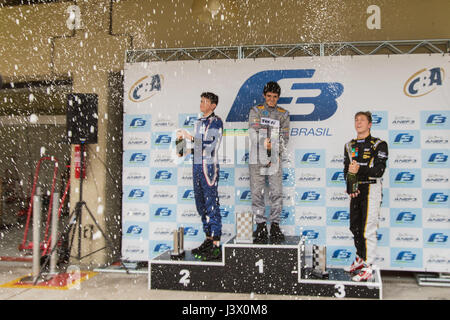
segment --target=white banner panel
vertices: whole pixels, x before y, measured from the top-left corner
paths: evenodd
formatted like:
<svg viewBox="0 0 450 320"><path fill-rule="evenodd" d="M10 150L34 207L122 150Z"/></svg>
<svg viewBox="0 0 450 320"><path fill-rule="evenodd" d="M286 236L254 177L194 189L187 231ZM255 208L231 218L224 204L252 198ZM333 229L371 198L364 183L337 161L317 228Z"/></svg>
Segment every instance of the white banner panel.
<svg viewBox="0 0 450 320"><path fill-rule="evenodd" d="M201 222L195 208L192 180L192 157L178 158L175 154L175 129L192 130L194 121L199 117L200 93L210 90L220 96L216 113L224 120L224 136L220 152L221 165L219 194L225 237L234 235L235 213L249 211L251 204L248 170L249 149L247 133L249 108L263 101L262 88L269 81L277 81L282 89L279 104L291 113L289 156L283 163L284 168L282 228L287 235L304 235L313 243L327 246L328 264L334 266L350 265L355 255L349 224L349 199L345 192L343 173L344 143L355 137L354 113L369 110L373 113L372 135L387 140L389 148L389 161L383 184L383 198L378 235L378 254L376 263L383 269L450 272L450 228L449 209L450 63L448 55L416 55L319 57L242 60L219 60L137 63L125 64L123 204L123 256L129 259L146 260L171 247L171 232L178 226L186 227L185 246L188 250L203 241Z"/></svg>

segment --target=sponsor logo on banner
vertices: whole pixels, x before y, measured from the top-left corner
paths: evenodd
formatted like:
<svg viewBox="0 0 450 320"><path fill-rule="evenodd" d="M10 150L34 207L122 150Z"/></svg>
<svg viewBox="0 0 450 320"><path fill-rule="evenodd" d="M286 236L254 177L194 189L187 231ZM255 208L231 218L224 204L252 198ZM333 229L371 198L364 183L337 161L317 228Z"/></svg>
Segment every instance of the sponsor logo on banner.
<svg viewBox="0 0 450 320"><path fill-rule="evenodd" d="M296 188L295 191L296 201L296 205L305 206L324 206L325 204L325 188Z"/></svg>
<svg viewBox="0 0 450 320"><path fill-rule="evenodd" d="M222 224L234 224L235 222L235 215L234 206L220 206L220 212L222 219Z"/></svg>
<svg viewBox="0 0 450 320"><path fill-rule="evenodd" d="M176 155L175 157L166 150L158 150L156 149L151 151L151 155L150 164L151 167L172 167L176 165Z"/></svg>
<svg viewBox="0 0 450 320"><path fill-rule="evenodd" d="M281 220L280 225L294 225L295 223L295 207L291 206L283 206L282 211L280 216ZM271 214L267 211L270 211L270 207L266 207L266 212L268 217Z"/></svg>
<svg viewBox="0 0 450 320"><path fill-rule="evenodd" d="M124 201L127 202L132 202L137 203L135 202L142 203L148 203L148 188L140 187L128 186L124 186Z"/></svg>
<svg viewBox="0 0 450 320"><path fill-rule="evenodd" d="M173 139L172 137L173 133L171 132L155 132L153 133L152 134L152 149L169 149L172 145Z"/></svg>
<svg viewBox="0 0 450 320"><path fill-rule="evenodd" d="M414 228L390 228L391 241L392 247L422 247L423 236L422 235L422 229Z"/></svg>
<svg viewBox="0 0 450 320"><path fill-rule="evenodd" d="M150 183L152 185L177 185L178 180L177 179L177 169L175 168L152 168L151 171L150 178L151 176Z"/></svg>
<svg viewBox="0 0 450 320"><path fill-rule="evenodd" d="M439 189L424 189L423 192L423 200L424 202L423 207L426 208L449 208L449 189L445 190Z"/></svg>
<svg viewBox="0 0 450 320"><path fill-rule="evenodd" d="M235 182L235 169L233 168L229 168L221 167L219 173L219 186L234 186Z"/></svg>
<svg viewBox="0 0 450 320"><path fill-rule="evenodd" d="M124 238L122 244L122 259L134 261L144 261L148 260L149 254L147 246L147 242L143 241L126 238Z"/></svg>
<svg viewBox="0 0 450 320"><path fill-rule="evenodd" d="M449 184L449 180L450 172L448 169L422 169L423 182L422 185L425 188L441 188L443 189L448 188Z"/></svg>
<svg viewBox="0 0 450 320"><path fill-rule="evenodd" d="M326 241L326 227L318 226L296 226L296 233L294 234L300 234L300 236L305 238L305 243L308 244L324 245Z"/></svg>
<svg viewBox="0 0 450 320"><path fill-rule="evenodd" d="M173 240L173 235L174 229L175 231L177 227L176 223L160 222L152 222L149 226L149 239L152 240L159 240L168 241Z"/></svg>
<svg viewBox="0 0 450 320"><path fill-rule="evenodd" d="M169 118L158 118L154 120L153 126L155 130L156 131L157 131L161 130L166 131L169 129L177 129L176 122Z"/></svg>
<svg viewBox="0 0 450 320"><path fill-rule="evenodd" d="M450 166L449 155L449 150L437 149L424 149L422 151L423 167L426 168L449 168Z"/></svg>
<svg viewBox="0 0 450 320"><path fill-rule="evenodd" d="M417 130L394 130L389 132L389 146L392 148L407 148L420 149L420 132Z"/></svg>
<svg viewBox="0 0 450 320"><path fill-rule="evenodd" d="M235 186L240 187L248 187L250 182L250 176L248 167L246 168L235 168Z"/></svg>
<svg viewBox="0 0 450 320"><path fill-rule="evenodd" d="M150 180L149 177L149 169L147 168L143 168L129 167L131 168L124 167L123 170L123 185L130 185L141 186L145 185L146 186L148 185Z"/></svg>
<svg viewBox="0 0 450 320"><path fill-rule="evenodd" d="M393 150L389 150L389 164L390 168L419 168L421 165L421 159L420 154L418 154L417 150L399 149L395 149Z"/></svg>
<svg viewBox="0 0 450 320"><path fill-rule="evenodd" d="M182 167L178 168L178 185L192 186L193 184L193 175L192 168L189 168Z"/></svg>
<svg viewBox="0 0 450 320"><path fill-rule="evenodd" d="M124 222L123 225L123 236L127 238L142 239L148 239L148 227L146 222L140 222L137 221L133 222Z"/></svg>
<svg viewBox="0 0 450 320"><path fill-rule="evenodd" d="M330 187L326 189L326 202L327 206L334 207L341 207L348 206L349 204L350 199L344 188L332 188Z"/></svg>
<svg viewBox="0 0 450 320"><path fill-rule="evenodd" d="M235 197L236 205L251 205L251 200L252 200L250 188L236 188L236 195Z"/></svg>
<svg viewBox="0 0 450 320"><path fill-rule="evenodd" d="M124 220L133 221L148 221L149 217L149 208L148 204L132 203L125 203L127 202L123 203L123 210L124 214L123 216Z"/></svg>
<svg viewBox="0 0 450 320"><path fill-rule="evenodd" d="M142 150L137 151L137 150L132 151L126 150L125 150L123 154L123 166L126 167L148 167L149 165L150 154L148 151Z"/></svg>
<svg viewBox="0 0 450 320"><path fill-rule="evenodd" d="M192 186L188 187L178 187L178 198L180 203L194 203L195 199L195 194Z"/></svg>
<svg viewBox="0 0 450 320"><path fill-rule="evenodd" d="M422 202L420 189L415 189L389 188L390 196L391 207L396 208L418 208L422 207ZM383 203L385 200L384 194L383 196Z"/></svg>
<svg viewBox="0 0 450 320"><path fill-rule="evenodd" d="M282 201L284 206L295 206L295 188L287 187L283 187L282 196Z"/></svg>
<svg viewBox="0 0 450 320"><path fill-rule="evenodd" d="M149 115L125 115L125 119L124 120L125 124L124 127L124 131L129 132L150 132L151 130L151 116Z"/></svg>
<svg viewBox="0 0 450 320"><path fill-rule="evenodd" d="M441 131L437 130L435 131L423 131L422 134L422 146L428 148L437 148L448 149L449 141L449 135L448 131Z"/></svg>
<svg viewBox="0 0 450 320"><path fill-rule="evenodd" d="M422 111L421 114L421 129L428 129L437 130L441 129L446 130L450 129L450 111L446 111L442 110L440 111Z"/></svg>
<svg viewBox="0 0 450 320"><path fill-rule="evenodd" d="M295 224L301 226L323 226L326 224L325 213L325 208L321 207L302 207L296 206L295 209L296 213Z"/></svg>
<svg viewBox="0 0 450 320"><path fill-rule="evenodd" d="M199 213L198 213L194 202L191 204L178 204L176 210L177 210L176 215L176 221L179 223L201 223L201 221Z"/></svg>
<svg viewBox="0 0 450 320"><path fill-rule="evenodd" d="M296 151L295 149L295 167L298 168L324 168L325 166L325 150L321 149L309 150L301 150L297 149Z"/></svg>
<svg viewBox="0 0 450 320"><path fill-rule="evenodd" d="M431 248L439 247L442 248L449 248L449 230L440 230L432 229L434 230L424 229L424 247Z"/></svg>
<svg viewBox="0 0 450 320"><path fill-rule="evenodd" d="M177 214L177 206L172 204L164 204L158 205L152 204L150 207L150 221L154 222L158 222L162 221L166 222L176 222Z"/></svg>
<svg viewBox="0 0 450 320"><path fill-rule="evenodd" d="M178 117L178 121L179 127L186 129L193 129L195 121L199 119L199 118L198 114L179 114Z"/></svg>
<svg viewBox="0 0 450 320"><path fill-rule="evenodd" d="M148 133L144 133L138 132L134 133L128 132L124 132L124 149L135 149L150 148L151 143L150 138Z"/></svg>
<svg viewBox="0 0 450 320"><path fill-rule="evenodd" d="M151 241L150 244L150 248L154 248L152 249L152 253L156 254L160 254L166 251L172 250L172 246L168 243L165 243L157 241Z"/></svg>
<svg viewBox="0 0 450 320"><path fill-rule="evenodd" d="M448 227L448 226L450 222L450 212L448 209L444 208L424 208L423 211L423 220L424 224L423 227L426 228L431 228L436 229Z"/></svg>
<svg viewBox="0 0 450 320"><path fill-rule="evenodd" d="M177 202L177 190L175 186L164 186L154 185L149 188L149 193L150 203L155 204L176 204Z"/></svg>
<svg viewBox="0 0 450 320"><path fill-rule="evenodd" d="M134 102L140 103L145 101L149 99L153 96L161 91L163 78L162 75L156 74L149 76L145 76L139 79L133 84L129 90L128 95L129 99Z"/></svg>
<svg viewBox="0 0 450 320"><path fill-rule="evenodd" d="M295 170L292 168L283 168L282 171L282 183L283 187L293 187L295 184Z"/></svg>
<svg viewBox="0 0 450 320"><path fill-rule="evenodd" d="M325 174L325 170L323 169L307 168L303 168L301 169L296 169L296 184L294 185L301 187L321 187L325 185L325 180L324 182Z"/></svg>
<svg viewBox="0 0 450 320"><path fill-rule="evenodd" d="M448 270L450 266L449 250L436 249L432 248L434 249L424 249L423 252L425 265L427 266L427 270L432 271L436 270L438 272L444 270Z"/></svg>
<svg viewBox="0 0 450 320"><path fill-rule="evenodd" d="M378 228L377 231L377 246L384 247L388 247L389 245L389 235L390 233L389 228Z"/></svg>
<svg viewBox="0 0 450 320"><path fill-rule="evenodd" d="M327 225L332 226L344 226L349 227L350 215L348 207L327 207Z"/></svg>
<svg viewBox="0 0 450 320"><path fill-rule="evenodd" d="M328 168L327 170L326 168L326 173L327 179L326 179L328 188L329 187L345 187L346 183L343 170L337 169L332 169Z"/></svg>
<svg viewBox="0 0 450 320"><path fill-rule="evenodd" d="M388 113L385 111L374 111L372 114L372 130L386 130L388 127L387 122L388 124Z"/></svg>
<svg viewBox="0 0 450 320"><path fill-rule="evenodd" d="M348 227L327 227L326 232L327 244L334 245L346 245L350 246L354 243L353 239L353 235L351 231L350 231Z"/></svg>
<svg viewBox="0 0 450 320"><path fill-rule="evenodd" d="M416 72L408 78L404 85L403 91L406 96L414 98L423 96L432 92L438 88L442 86L445 73L443 68L439 67L428 68L424 68Z"/></svg>
<svg viewBox="0 0 450 320"><path fill-rule="evenodd" d="M280 81L282 95L277 103L282 105L290 111L290 121L322 121L331 117L336 113L338 106L336 99L340 97L343 92L344 88L342 84L337 82L322 83L306 82L302 81L313 77L315 70L311 69L299 69L295 70L269 70L259 72L253 75L244 82L239 90L226 119L227 122L248 122L248 107L264 102L262 95L262 90L265 84L270 81ZM320 94L313 97L303 96L301 92L305 90L319 90ZM303 114L299 112L305 104L314 106L313 110L308 114ZM282 80L289 79L289 86L286 88Z"/></svg>
<svg viewBox="0 0 450 320"><path fill-rule="evenodd" d="M410 248L391 248L391 267L398 267L407 269L408 268L422 268L422 249Z"/></svg>
<svg viewBox="0 0 450 320"><path fill-rule="evenodd" d="M341 153L336 153L338 154L334 154L330 157L328 158L330 159L327 163L327 167L332 168L343 168L344 166L344 155Z"/></svg>
<svg viewBox="0 0 450 320"><path fill-rule="evenodd" d="M390 217L391 221L390 222L390 227L399 227L418 228L422 228L422 217L421 210L423 209L417 208L391 208L390 211L391 212Z"/></svg>
<svg viewBox="0 0 450 320"><path fill-rule="evenodd" d="M331 266L346 266L351 265L354 259L355 251L351 246L327 246L327 263Z"/></svg>
<svg viewBox="0 0 450 320"><path fill-rule="evenodd" d="M218 189L218 193L219 203L222 205L234 205L235 203L235 189L232 187L228 187L220 186Z"/></svg>
<svg viewBox="0 0 450 320"><path fill-rule="evenodd" d="M390 123L389 129L394 129L401 130L410 129L417 129L418 127L418 121L416 118L412 117L409 115L395 115Z"/></svg>
<svg viewBox="0 0 450 320"><path fill-rule="evenodd" d="M390 187L395 188L419 188L421 185L421 171L418 169L405 170L401 169L390 169Z"/></svg>
<svg viewBox="0 0 450 320"><path fill-rule="evenodd" d="M187 243L188 242L202 241L204 237L203 228L202 229L202 224L189 224L187 225L179 225L179 227L184 227L184 239Z"/></svg>

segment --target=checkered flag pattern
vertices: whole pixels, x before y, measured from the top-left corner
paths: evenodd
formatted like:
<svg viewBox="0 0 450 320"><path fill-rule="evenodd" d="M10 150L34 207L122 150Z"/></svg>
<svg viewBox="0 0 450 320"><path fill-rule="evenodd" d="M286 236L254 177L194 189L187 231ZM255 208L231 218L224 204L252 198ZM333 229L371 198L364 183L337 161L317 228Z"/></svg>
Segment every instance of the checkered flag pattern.
<svg viewBox="0 0 450 320"><path fill-rule="evenodd" d="M325 271L326 269L326 248L323 246L313 245L312 248L312 265L313 269L321 271Z"/></svg>
<svg viewBox="0 0 450 320"><path fill-rule="evenodd" d="M243 243L252 243L253 241L253 216L252 212L238 212L240 213L236 213L236 242Z"/></svg>

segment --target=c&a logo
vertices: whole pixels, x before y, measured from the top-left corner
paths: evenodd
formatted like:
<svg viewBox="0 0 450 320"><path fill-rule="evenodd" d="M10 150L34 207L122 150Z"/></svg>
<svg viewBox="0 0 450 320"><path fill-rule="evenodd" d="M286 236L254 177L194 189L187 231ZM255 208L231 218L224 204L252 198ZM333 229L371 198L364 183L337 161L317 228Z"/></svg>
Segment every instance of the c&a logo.
<svg viewBox="0 0 450 320"><path fill-rule="evenodd" d="M337 82L321 83L315 83L293 82L289 88L281 88L282 95L277 103L286 106L290 112L290 121L322 121L327 119L334 115L337 110L338 105L336 99L342 95L344 88L342 84ZM270 70L258 72L246 80L241 87L226 119L227 122L247 122L250 108L260 103L264 102L262 94L264 85L270 81L279 81L285 79L293 79L298 80L309 79L313 77L315 70L311 69L294 69L290 70ZM297 112L303 104L310 104L314 105L313 111L308 114L302 114ZM320 95L313 97L301 96L302 90L320 90Z"/></svg>
<svg viewBox="0 0 450 320"><path fill-rule="evenodd" d="M162 83L163 78L162 75L157 74L150 76L145 76L136 81L131 87L128 94L129 99L134 102L142 102L147 100L153 96L157 93L161 91Z"/></svg>
<svg viewBox="0 0 450 320"><path fill-rule="evenodd" d="M406 96L414 98L423 96L430 93L442 85L445 74L444 69L440 67L436 67L428 69L426 68L420 70L415 73L405 82L403 90Z"/></svg>

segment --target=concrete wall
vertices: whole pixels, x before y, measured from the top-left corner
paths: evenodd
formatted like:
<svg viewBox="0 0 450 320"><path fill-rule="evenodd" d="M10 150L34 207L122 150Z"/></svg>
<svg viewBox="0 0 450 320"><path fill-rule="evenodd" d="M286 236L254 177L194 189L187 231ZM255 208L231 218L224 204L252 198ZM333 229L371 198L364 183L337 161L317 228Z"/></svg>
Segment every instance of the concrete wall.
<svg viewBox="0 0 450 320"><path fill-rule="evenodd" d="M97 93L99 97L99 135L97 145L89 145L87 159L88 175L84 185L84 199L102 227L108 229L118 248L120 238L121 190L121 125L122 101L120 95L120 71L124 68L125 50L131 49L268 44L289 44L311 42L425 39L450 38L450 2L446 0L319 0L285 1L262 0L258 1L218 0L79 0L35 5L0 7L0 72L5 82L14 82L38 80L73 79L73 92ZM82 262L97 265L107 263L117 257L118 251L99 251ZM367 20L371 21L373 13L366 13L369 5L377 5L380 9L380 29L369 29ZM85 254L104 246L104 238L83 240ZM78 184L72 172L71 204L72 209L78 199ZM69 20L69 11L74 8L74 21ZM93 221L83 220L89 225Z"/></svg>

